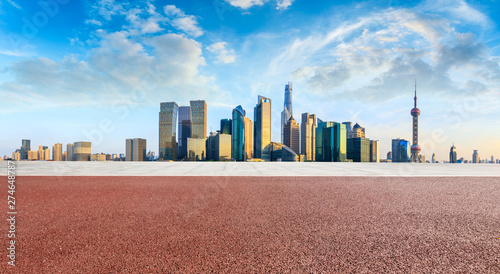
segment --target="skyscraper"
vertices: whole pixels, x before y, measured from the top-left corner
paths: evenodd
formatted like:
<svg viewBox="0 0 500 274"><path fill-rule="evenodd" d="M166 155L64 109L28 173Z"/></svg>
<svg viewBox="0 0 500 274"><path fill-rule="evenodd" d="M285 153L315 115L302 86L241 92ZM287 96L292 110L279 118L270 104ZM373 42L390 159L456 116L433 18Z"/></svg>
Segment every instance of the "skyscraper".
<svg viewBox="0 0 500 274"><path fill-rule="evenodd" d="M478 155L478 150L474 150L473 152L472 159L472 163L478 163L480 162L479 153Z"/></svg>
<svg viewBox="0 0 500 274"><path fill-rule="evenodd" d="M191 138L198 139L207 139L207 103L203 100L197 100L195 101L190 101L191 115Z"/></svg>
<svg viewBox="0 0 500 274"><path fill-rule="evenodd" d="M30 140L26 139L22 139L21 155L21 160L27 160L28 158L28 153L31 149L30 144Z"/></svg>
<svg viewBox="0 0 500 274"><path fill-rule="evenodd" d="M74 161L74 144L72 143L68 144L67 143L66 153L67 153L66 157L66 161Z"/></svg>
<svg viewBox="0 0 500 274"><path fill-rule="evenodd" d="M258 102L254 110L254 154L255 158L262 159L262 152L265 147L271 143L271 99L258 95Z"/></svg>
<svg viewBox="0 0 500 274"><path fill-rule="evenodd" d="M159 121L159 160L176 160L177 158L176 129L177 127L178 107L177 103L173 102L165 102L160 104Z"/></svg>
<svg viewBox="0 0 500 274"><path fill-rule="evenodd" d="M126 139L126 153L125 160L128 161L143 161L147 160L147 143L146 139L139 138L136 138L132 139Z"/></svg>
<svg viewBox="0 0 500 274"><path fill-rule="evenodd" d="M354 162L370 162L370 141L368 138L360 137L357 137L353 138L348 138L347 141L347 159L351 159Z"/></svg>
<svg viewBox="0 0 500 274"><path fill-rule="evenodd" d="M391 160L392 162L392 153L390 150L387 154L387 160Z"/></svg>
<svg viewBox="0 0 500 274"><path fill-rule="evenodd" d="M73 157L74 161L90 161L91 149L91 142L86 142L80 141L82 142L75 142L73 148Z"/></svg>
<svg viewBox="0 0 500 274"><path fill-rule="evenodd" d="M232 119L221 119L220 124L220 133L223 134L227 134L231 135L232 133Z"/></svg>
<svg viewBox="0 0 500 274"><path fill-rule="evenodd" d="M178 154L177 159L184 159L187 154L187 138L191 138L191 113L190 106L180 106L178 109L178 150L177 152Z"/></svg>
<svg viewBox="0 0 500 274"><path fill-rule="evenodd" d="M245 148L246 158L249 159L253 158L253 124L250 118L246 117L245 118Z"/></svg>
<svg viewBox="0 0 500 274"><path fill-rule="evenodd" d="M346 128L346 141L348 137L349 139L351 134L351 133L353 129L352 122L342 122L342 124L344 124ZM318 123L319 125L319 122Z"/></svg>
<svg viewBox="0 0 500 274"><path fill-rule="evenodd" d="M415 82L415 90L414 103L414 107L411 111L411 115L413 118L413 129L412 127L413 133L412 135L413 139L413 144L411 147L411 155L410 162L418 163L422 163L422 159L418 156L421 150L420 146L418 144L418 116L420 115L420 111L417 107L417 97L416 84L416 80Z"/></svg>
<svg viewBox="0 0 500 274"><path fill-rule="evenodd" d="M347 133L348 137L346 138L352 138L365 137L365 128L360 126L357 122L352 129Z"/></svg>
<svg viewBox="0 0 500 274"><path fill-rule="evenodd" d="M285 124L284 131L283 130L284 135L283 137L284 141L283 144L291 149L298 155L300 155L300 128L296 121L293 117L293 114Z"/></svg>
<svg viewBox="0 0 500 274"><path fill-rule="evenodd" d="M49 152L49 157L46 159L46 151L48 148L49 147L45 146L40 145L38 151L38 160L46 160L50 160L50 154Z"/></svg>
<svg viewBox="0 0 500 274"><path fill-rule="evenodd" d="M436 163L436 158L435 153L433 153L431 161L433 162L431 163Z"/></svg>
<svg viewBox="0 0 500 274"><path fill-rule="evenodd" d="M379 149L379 141L375 140L370 140L370 162L380 162Z"/></svg>
<svg viewBox="0 0 500 274"><path fill-rule="evenodd" d="M187 158L188 161L206 161L207 152L206 151L206 144L207 138L187 138L187 149L188 153Z"/></svg>
<svg viewBox="0 0 500 274"><path fill-rule="evenodd" d="M53 146L52 150L53 154L52 157L53 161L62 161L62 156L63 154L62 149L62 145L61 143L57 143Z"/></svg>
<svg viewBox="0 0 500 274"><path fill-rule="evenodd" d="M301 149L300 154L305 154L305 161L315 161L316 134L317 123L316 114L302 113L301 130Z"/></svg>
<svg viewBox="0 0 500 274"><path fill-rule="evenodd" d="M457 163L457 153L456 148L453 143L453 145L450 149L450 163Z"/></svg>
<svg viewBox="0 0 500 274"><path fill-rule="evenodd" d="M408 162L408 147L409 141L402 139L397 138L399 139L393 139L392 142L392 162Z"/></svg>
<svg viewBox="0 0 500 274"><path fill-rule="evenodd" d="M240 104L232 112L232 128L231 143L232 159L239 161L245 161L246 156L245 149L245 115L246 113Z"/></svg>
<svg viewBox="0 0 500 274"><path fill-rule="evenodd" d="M344 124L333 122L320 122L316 130L316 161L331 162L345 162L347 158L346 128Z"/></svg>
<svg viewBox="0 0 500 274"><path fill-rule="evenodd" d="M281 142L284 143L284 129L285 125L293 114L292 109L292 84L293 83L289 82L285 85L284 98L284 106L283 110L281 114Z"/></svg>

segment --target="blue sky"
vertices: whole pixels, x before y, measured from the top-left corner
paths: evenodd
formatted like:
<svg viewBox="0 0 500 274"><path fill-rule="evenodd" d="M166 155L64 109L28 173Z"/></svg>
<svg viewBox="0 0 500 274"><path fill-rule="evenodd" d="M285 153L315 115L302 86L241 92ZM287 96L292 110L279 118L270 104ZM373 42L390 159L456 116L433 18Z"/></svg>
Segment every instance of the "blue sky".
<svg viewBox="0 0 500 274"><path fill-rule="evenodd" d="M420 115L420 143L428 160L434 152L439 160L447 159L450 146L455 143L460 158L471 159L472 149L478 149L481 158L500 157L500 33L498 27L499 1L403 1L391 0L356 2L281 0L146 1L123 2L107 0L94 2L65 0L41 2L7 0L0 3L0 125L3 131L0 142L0 155L9 155L21 145L21 138L31 139L33 147L86 140L92 141L92 153L124 153L125 138L146 138L149 150L158 151L158 114L160 102L175 101L180 105L188 105L190 100L205 99L208 105L208 129L218 130L220 119L230 117L233 108L241 104L251 119L259 93L272 99L272 139L279 142L284 86L290 80L293 84L293 111L298 120L302 112L316 113L322 120L358 122L366 128L367 138L380 140L380 156L384 159L393 138L410 139L414 83L417 78Z"/></svg>

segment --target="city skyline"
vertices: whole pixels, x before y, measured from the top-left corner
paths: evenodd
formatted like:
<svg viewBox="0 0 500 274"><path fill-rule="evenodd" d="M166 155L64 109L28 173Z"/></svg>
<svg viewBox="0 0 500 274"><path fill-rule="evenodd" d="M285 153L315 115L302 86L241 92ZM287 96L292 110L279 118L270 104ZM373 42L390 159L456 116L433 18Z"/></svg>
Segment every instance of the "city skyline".
<svg viewBox="0 0 500 274"><path fill-rule="evenodd" d="M398 4L394 1L312 5L302 1L290 1L288 5L278 5L275 1L251 2L220 1L219 11L210 3L185 2L143 3L98 2L94 5L69 2L58 7L58 12L43 25L33 23L33 15L40 11L48 13L44 7L20 1L17 7L5 2L0 7L7 23L0 28L0 32L8 38L0 42L0 60L4 73L0 77L2 127L11 132L0 139L0 155L9 155L20 146L20 139L30 139L33 147L72 143L76 141L92 141L92 152L124 153L123 141L131 136L139 136L148 140L148 149L158 153L158 103L174 101L181 105L193 100L206 100L208 106L207 127L217 129L221 119L231 117L232 108L240 104L250 117L254 117L255 98L260 94L272 99L272 142L280 142L280 127L284 84L292 81L295 118L300 124L300 114L309 112L326 121L351 121L365 126L369 136L380 141L380 153L384 155L391 150L391 140L397 138L411 140L411 117L408 112L413 94L413 80L417 78L419 86L419 145L428 160L434 152L440 162L449 159L449 147L454 143L459 157L470 159L474 149L487 158L500 155L499 96L499 36L495 4L459 1L419 1ZM489 128L488 134L481 134L485 126ZM32 25L26 25L22 18L26 18Z"/></svg>

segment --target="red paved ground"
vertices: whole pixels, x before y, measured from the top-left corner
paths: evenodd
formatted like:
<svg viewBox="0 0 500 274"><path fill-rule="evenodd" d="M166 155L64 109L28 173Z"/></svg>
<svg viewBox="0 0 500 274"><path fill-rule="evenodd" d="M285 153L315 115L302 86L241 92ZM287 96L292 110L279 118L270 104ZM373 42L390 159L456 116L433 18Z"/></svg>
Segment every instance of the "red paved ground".
<svg viewBox="0 0 500 274"><path fill-rule="evenodd" d="M7 266L7 222L2 220L0 228L2 236L0 246L2 250L0 272L14 271L21 273L56 272L223 272L392 272L453 272L500 273L500 178L408 178L342 177L298 178L288 177L268 178L250 177L17 177L18 226L17 267ZM3 181L2 199L6 202L7 180L4 176Z"/></svg>

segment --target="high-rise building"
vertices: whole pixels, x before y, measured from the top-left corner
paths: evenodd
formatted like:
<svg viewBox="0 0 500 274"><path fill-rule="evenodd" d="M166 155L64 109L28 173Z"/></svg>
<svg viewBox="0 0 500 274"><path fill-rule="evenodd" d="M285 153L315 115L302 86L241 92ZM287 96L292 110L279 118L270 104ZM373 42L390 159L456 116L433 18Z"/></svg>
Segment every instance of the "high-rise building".
<svg viewBox="0 0 500 274"><path fill-rule="evenodd" d="M380 162L379 149L379 141L375 140L370 140L370 162Z"/></svg>
<svg viewBox="0 0 500 274"><path fill-rule="evenodd" d="M417 107L417 97L416 84L416 80L415 82L415 90L414 103L414 107L411 111L411 115L413 120L413 129L412 127L413 132L412 136L413 140L413 144L411 147L411 153L410 162L418 163L422 163L423 162L421 158L420 159L419 154L421 150L420 146L418 144L418 118L420 114L420 110Z"/></svg>
<svg viewBox="0 0 500 274"><path fill-rule="evenodd" d="M391 160L392 162L392 153L390 150L387 154L387 160Z"/></svg>
<svg viewBox="0 0 500 274"><path fill-rule="evenodd" d="M21 159L21 149L16 149L16 151L12 153L12 160L16 161L20 161Z"/></svg>
<svg viewBox="0 0 500 274"><path fill-rule="evenodd" d="M190 106L180 106L178 109L178 149L177 154L178 152L177 158L181 160L185 158L187 154L187 146L186 148L187 138L191 138L191 113Z"/></svg>
<svg viewBox="0 0 500 274"><path fill-rule="evenodd" d="M456 148L453 143L453 145L450 149L450 161L448 162L453 163L457 163L457 153Z"/></svg>
<svg viewBox="0 0 500 274"><path fill-rule="evenodd" d="M22 139L21 155L21 160L27 160L28 158L28 153L31 149L30 142L30 140L26 139Z"/></svg>
<svg viewBox="0 0 500 274"><path fill-rule="evenodd" d="M160 104L159 121L159 160L170 160L175 161L177 158L176 129L178 113L178 107L177 103L173 102L165 102Z"/></svg>
<svg viewBox="0 0 500 274"><path fill-rule="evenodd" d="M66 161L74 161L74 145L73 143L69 143L68 145L67 143L66 152L67 154Z"/></svg>
<svg viewBox="0 0 500 274"><path fill-rule="evenodd" d="M62 161L62 156L63 154L62 149L62 145L61 143L57 143L53 146L52 150L53 154L52 157L53 161Z"/></svg>
<svg viewBox="0 0 500 274"><path fill-rule="evenodd" d="M360 126L357 122L352 129L352 130L347 133L348 137L346 138L352 138L365 137L365 128Z"/></svg>
<svg viewBox="0 0 500 274"><path fill-rule="evenodd" d="M431 161L433 162L431 163L436 163L436 158L435 153L433 153Z"/></svg>
<svg viewBox="0 0 500 274"><path fill-rule="evenodd" d="M91 150L91 142L86 142L80 141L82 142L76 142L74 143L73 152L74 161L88 161L90 160Z"/></svg>
<svg viewBox="0 0 500 274"><path fill-rule="evenodd" d="M392 162L408 162L408 151L409 141L403 139L397 138L399 139L393 139L392 142Z"/></svg>
<svg viewBox="0 0 500 274"><path fill-rule="evenodd" d="M265 147L271 143L271 99L258 95L258 102L254 110L254 154L255 158L262 159L262 152Z"/></svg>
<svg viewBox="0 0 500 274"><path fill-rule="evenodd" d="M106 161L107 159L106 154L102 153L98 153L90 155L90 161Z"/></svg>
<svg viewBox="0 0 500 274"><path fill-rule="evenodd" d="M293 117L292 104L292 84L293 83L289 82L285 85L284 98L284 105L283 110L281 114L281 142L284 143L284 127L292 115Z"/></svg>
<svg viewBox="0 0 500 274"><path fill-rule="evenodd" d="M345 124L342 124L334 122L321 122L316 129L316 161L327 162L345 162L347 159L346 135L346 131Z"/></svg>
<svg viewBox="0 0 500 274"><path fill-rule="evenodd" d="M197 100L195 101L190 101L191 117L191 138L198 139L207 139L207 103L203 100Z"/></svg>
<svg viewBox="0 0 500 274"><path fill-rule="evenodd" d="M316 134L317 123L316 114L302 113L301 132L301 149L300 154L305 155L305 161L315 161Z"/></svg>
<svg viewBox="0 0 500 274"><path fill-rule="evenodd" d="M147 143L146 139L139 138L136 138L132 139L126 139L126 153L125 160L128 161L146 161L147 159Z"/></svg>
<svg viewBox="0 0 500 274"><path fill-rule="evenodd" d="M46 146L44 146L40 145L38 149L38 160L46 160L45 157L45 150L49 148ZM47 159L47 160L51 160L49 159L51 158Z"/></svg>
<svg viewBox="0 0 500 274"><path fill-rule="evenodd" d="M36 150L32 150L34 151L29 151L28 154L28 160L38 160L39 152Z"/></svg>
<svg viewBox="0 0 500 274"><path fill-rule="evenodd" d="M293 117L293 115L292 115L285 125L284 130L284 145L290 148L298 155L300 155L300 128L296 121Z"/></svg>
<svg viewBox="0 0 500 274"><path fill-rule="evenodd" d="M250 118L246 117L245 118L245 143L245 147L246 159L250 159L253 158L253 124Z"/></svg>
<svg viewBox="0 0 500 274"><path fill-rule="evenodd" d="M367 138L361 137L358 137L354 138L348 138L347 141L347 159L351 159L354 162L370 162L370 140Z"/></svg>
<svg viewBox="0 0 500 274"><path fill-rule="evenodd" d="M207 152L206 151L206 144L207 138L199 139L201 138L187 138L187 153L188 151L187 160L190 161L206 161Z"/></svg>
<svg viewBox="0 0 500 274"><path fill-rule="evenodd" d="M240 104L232 112L232 136L231 140L232 159L239 161L245 161L246 156L245 149L245 117L246 113Z"/></svg>
<svg viewBox="0 0 500 274"><path fill-rule="evenodd" d="M478 150L474 150L473 152L472 159L472 163L480 163L480 159L479 157Z"/></svg>
<svg viewBox="0 0 500 274"><path fill-rule="evenodd" d="M212 161L227 161L231 159L231 135L227 134L222 134L219 132L215 133L212 133L207 140L207 160Z"/></svg>
<svg viewBox="0 0 500 274"><path fill-rule="evenodd" d="M220 124L220 133L223 134L227 134L231 135L232 133L232 119L221 119Z"/></svg>

